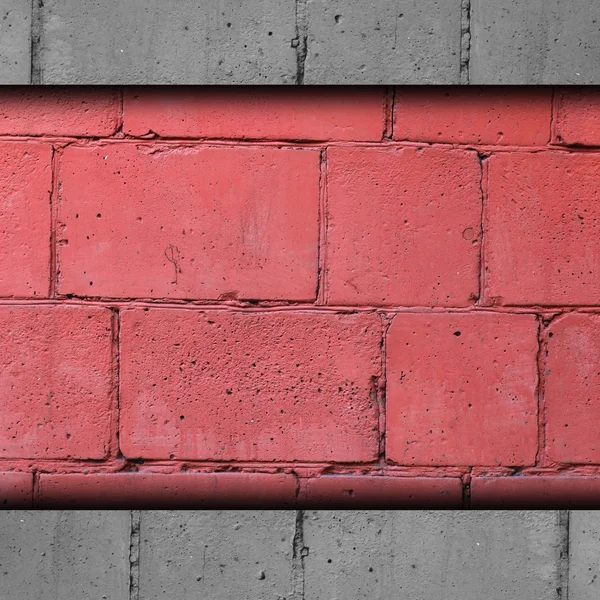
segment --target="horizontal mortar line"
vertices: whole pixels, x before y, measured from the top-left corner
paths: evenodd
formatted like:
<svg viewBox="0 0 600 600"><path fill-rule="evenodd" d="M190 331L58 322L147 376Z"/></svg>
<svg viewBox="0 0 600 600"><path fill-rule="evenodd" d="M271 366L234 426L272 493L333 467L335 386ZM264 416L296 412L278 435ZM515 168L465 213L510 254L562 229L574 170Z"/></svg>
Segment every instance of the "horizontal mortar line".
<svg viewBox="0 0 600 600"><path fill-rule="evenodd" d="M271 303L255 304L212 303L195 300L132 299L98 298L58 298L51 299L7 298L0 299L0 306L12 307L37 306L72 306L129 309L143 308L188 310L201 312L206 311L240 312L255 313L296 312L320 314L337 313L349 314L358 313L394 314L405 313L456 313L529 314L534 315L551 313L588 312L594 314L600 312L600 306L589 305L543 306L536 305L528 306L494 306L472 305L464 307L440 306L399 306L349 305L325 305L294 303Z"/></svg>
<svg viewBox="0 0 600 600"><path fill-rule="evenodd" d="M132 137L62 136L36 136L32 135L14 136L0 136L0 142L21 142L38 143L42 142L69 145L75 147L101 147L114 144L154 146L167 148L222 147L240 147L255 148L276 147L306 149L321 149L329 147L366 148L433 148L495 153L513 152L530 153L555 152L571 154L600 152L600 146L574 146L550 144L535 146L501 145L489 144L438 142L402 140L347 140L302 140L298 141L282 139L245 139L229 138L225 139L215 138L176 138L162 137L158 138Z"/></svg>

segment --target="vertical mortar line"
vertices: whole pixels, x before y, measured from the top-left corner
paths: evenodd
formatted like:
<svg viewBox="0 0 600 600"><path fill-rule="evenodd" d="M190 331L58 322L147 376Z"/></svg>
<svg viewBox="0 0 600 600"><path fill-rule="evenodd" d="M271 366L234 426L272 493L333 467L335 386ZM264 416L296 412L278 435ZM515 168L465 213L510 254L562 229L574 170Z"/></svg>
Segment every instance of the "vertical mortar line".
<svg viewBox="0 0 600 600"><path fill-rule="evenodd" d="M42 83L42 78L40 60L40 50L42 31L42 16L43 0L31 0L31 30L30 35L31 39L30 58L30 83L33 85L38 85Z"/></svg>
<svg viewBox="0 0 600 600"><path fill-rule="evenodd" d="M470 66L471 34L471 0L462 0L461 5L461 21L460 44L460 57L459 76L461 85L468 85L470 82Z"/></svg>
<svg viewBox="0 0 600 600"><path fill-rule="evenodd" d="M478 157L480 168L479 180L480 188L481 203L480 222L480 241L479 264L479 282L478 297L476 304L485 306L487 303L487 298L485 298L486 282L485 239L485 229L488 187L487 181L488 175L488 170L486 162L487 156L478 152Z"/></svg>
<svg viewBox="0 0 600 600"><path fill-rule="evenodd" d="M130 537L129 560L129 600L139 600L139 582L140 578L139 574L140 554L140 537L141 515L141 511L133 509L130 513Z"/></svg>
<svg viewBox="0 0 600 600"><path fill-rule="evenodd" d="M469 467L469 472L465 474L461 477L461 481L463 486L462 493L462 509L466 510L470 509L471 505L471 484L473 469L473 467Z"/></svg>
<svg viewBox="0 0 600 600"><path fill-rule="evenodd" d="M119 120L117 129L117 133L123 133L124 127L124 103L125 87L123 84L119 89Z"/></svg>
<svg viewBox="0 0 600 600"><path fill-rule="evenodd" d="M32 508L38 508L39 504L39 498L40 492L39 479L40 475L38 471L34 470L32 474Z"/></svg>
<svg viewBox="0 0 600 600"><path fill-rule="evenodd" d="M59 150L54 146L52 146L51 165L51 188L49 200L50 208L50 236L49 243L50 257L49 290L48 292L49 298L55 298L57 289L57 276L58 278L57 267L58 263L57 258L57 239L56 234L58 205L59 183Z"/></svg>
<svg viewBox="0 0 600 600"><path fill-rule="evenodd" d="M545 434L546 421L545 400L545 386L544 386L547 361L547 352L548 352L544 321L542 315L537 315L538 325L538 347L536 364L537 366L537 384L536 388L537 406L537 427L538 431L537 450L535 458L535 466L542 466L545 462L545 447L546 443Z"/></svg>
<svg viewBox="0 0 600 600"><path fill-rule="evenodd" d="M559 600L568 600L569 594L569 579L570 557L570 510L558 510L558 517L559 539L559 552L557 570L558 568L558 585L557 594Z"/></svg>
<svg viewBox="0 0 600 600"><path fill-rule="evenodd" d="M114 445L113 451L110 456L117 458L122 456L120 449L120 386L121 374L120 376L121 361L120 357L121 351L121 313L119 308L111 308L112 342L113 387L114 399L114 421L112 426L111 439L111 445Z"/></svg>
<svg viewBox="0 0 600 600"><path fill-rule="evenodd" d="M385 91L384 106L384 128L382 141L388 140L393 138L394 116L396 90L396 86L388 86Z"/></svg>
<svg viewBox="0 0 600 600"><path fill-rule="evenodd" d="M304 600L305 592L305 572L304 559L308 554L309 549L304 544L304 522L305 512L302 510L296 510L295 517L294 534L292 542L292 587L291 600Z"/></svg>
<svg viewBox="0 0 600 600"><path fill-rule="evenodd" d="M386 450L387 420L387 349L388 333L394 316L384 312L381 316L382 333L381 348L381 375L377 387L376 393L378 412L378 426L379 430L378 443L378 458L380 465L385 466L387 461Z"/></svg>
<svg viewBox="0 0 600 600"><path fill-rule="evenodd" d="M318 271L316 297L316 305L324 305L326 301L326 255L327 233L327 147L323 147L320 152L319 163L319 195L318 218Z"/></svg>
<svg viewBox="0 0 600 600"><path fill-rule="evenodd" d="M558 117L558 101L557 86L552 86L551 103L550 126L549 139L549 143L552 144L558 142L556 134L557 123Z"/></svg>

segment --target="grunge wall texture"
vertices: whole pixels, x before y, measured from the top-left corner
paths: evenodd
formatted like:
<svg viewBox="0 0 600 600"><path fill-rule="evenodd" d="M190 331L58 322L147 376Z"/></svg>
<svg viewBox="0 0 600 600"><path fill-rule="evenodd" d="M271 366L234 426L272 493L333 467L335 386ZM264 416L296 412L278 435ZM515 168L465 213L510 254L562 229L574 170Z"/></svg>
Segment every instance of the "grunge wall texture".
<svg viewBox="0 0 600 600"><path fill-rule="evenodd" d="M4 88L0 98L1 175L0 357L0 488L5 507L308 507L312 506L454 508L594 505L599 492L600 340L600 95L595 88L540 87L202 88L47 88Z"/></svg>

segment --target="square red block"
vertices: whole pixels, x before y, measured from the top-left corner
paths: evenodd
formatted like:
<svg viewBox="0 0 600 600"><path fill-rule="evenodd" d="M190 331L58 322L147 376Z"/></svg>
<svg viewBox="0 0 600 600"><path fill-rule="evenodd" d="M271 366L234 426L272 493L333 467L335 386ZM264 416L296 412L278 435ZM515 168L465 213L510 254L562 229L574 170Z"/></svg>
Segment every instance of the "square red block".
<svg viewBox="0 0 600 600"><path fill-rule="evenodd" d="M461 465L520 466L533 464L537 449L537 324L535 316L485 313L471 314L400 314L395 317L388 334L387 347L387 457L395 463L406 465Z"/></svg>
<svg viewBox="0 0 600 600"><path fill-rule="evenodd" d="M319 151L310 150L246 147L206 147L182 148L124 143L91 147L70 147L65 150L60 171L58 262L59 268L58 291L63 294L125 298L242 299L307 301L316 297L318 257Z"/></svg>
<svg viewBox="0 0 600 600"><path fill-rule="evenodd" d="M121 331L121 393L120 446L124 455L130 458L260 461L327 461L358 462L376 460L378 453L378 415L376 378L382 373L380 351L382 328L379 316L301 313L236 313L213 311L152 309L123 311Z"/></svg>
<svg viewBox="0 0 600 600"><path fill-rule="evenodd" d="M0 361L0 404L2 411L0 422L0 458L68 459L104 459L109 451L111 424L115 418L113 412L114 386L111 314L107 309L51 306L5 306L0 309L0 343L2 350Z"/></svg>
<svg viewBox="0 0 600 600"><path fill-rule="evenodd" d="M586 464L600 464L600 431L598 424L600 417L600 315L582 314L571 314L560 318L552 323L548 332L548 349L544 398L546 409L546 442L548 458L553 461L561 463Z"/></svg>
<svg viewBox="0 0 600 600"><path fill-rule="evenodd" d="M562 88L557 93L556 142L572 145L600 146L600 89L592 87Z"/></svg>
<svg viewBox="0 0 600 600"><path fill-rule="evenodd" d="M326 295L328 303L344 305L366 304L374 305L465 306L473 303L478 294L478 278L481 210L480 169L476 153L457 150L405 148L372 149L366 148L330 148L327 152L327 206Z"/></svg>
<svg viewBox="0 0 600 600"><path fill-rule="evenodd" d="M5 142L0 145L0 246L2 250L2 260L0 260L0 296L9 297L47 297L49 289L50 257L50 206L52 149L50 145L42 144L14 142Z"/></svg>
<svg viewBox="0 0 600 600"><path fill-rule="evenodd" d="M510 305L538 305L549 306L598 304L600 296L600 157L594 154L570 154L555 152L495 154L488 161L488 189L485 218L485 287L484 298L489 302Z"/></svg>
<svg viewBox="0 0 600 600"><path fill-rule="evenodd" d="M394 139L403 140L451 143L476 144L523 145L530 146L548 144L550 136L552 89L544 87L426 87L396 87Z"/></svg>
<svg viewBox="0 0 600 600"><path fill-rule="evenodd" d="M124 130L131 135L144 135L151 131L163 137L292 140L357 140L380 141L384 132L385 87L368 87L347 89L335 87L311 88L217 86L197 88L139 88L133 87L125 89L124 106Z"/></svg>

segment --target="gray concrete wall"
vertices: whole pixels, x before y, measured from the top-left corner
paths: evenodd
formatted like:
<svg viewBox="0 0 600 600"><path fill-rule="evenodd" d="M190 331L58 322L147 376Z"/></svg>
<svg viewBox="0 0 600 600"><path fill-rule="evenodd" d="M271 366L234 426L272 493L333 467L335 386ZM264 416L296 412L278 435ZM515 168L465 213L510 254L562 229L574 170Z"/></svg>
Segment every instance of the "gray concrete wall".
<svg viewBox="0 0 600 600"><path fill-rule="evenodd" d="M600 597L600 512L579 511L218 511L6 511L0 513L1 600L84 598L120 600L151 600L161 598L262 599L267 600L356 600L367 598L429 600L437 597L446 600L507 600L589 600Z"/></svg>
<svg viewBox="0 0 600 600"><path fill-rule="evenodd" d="M220 2L189 0L0 0L0 79L1 83L81 84L353 84L600 84L600 4L594 0L411 0L251 0L224 0Z"/></svg>

